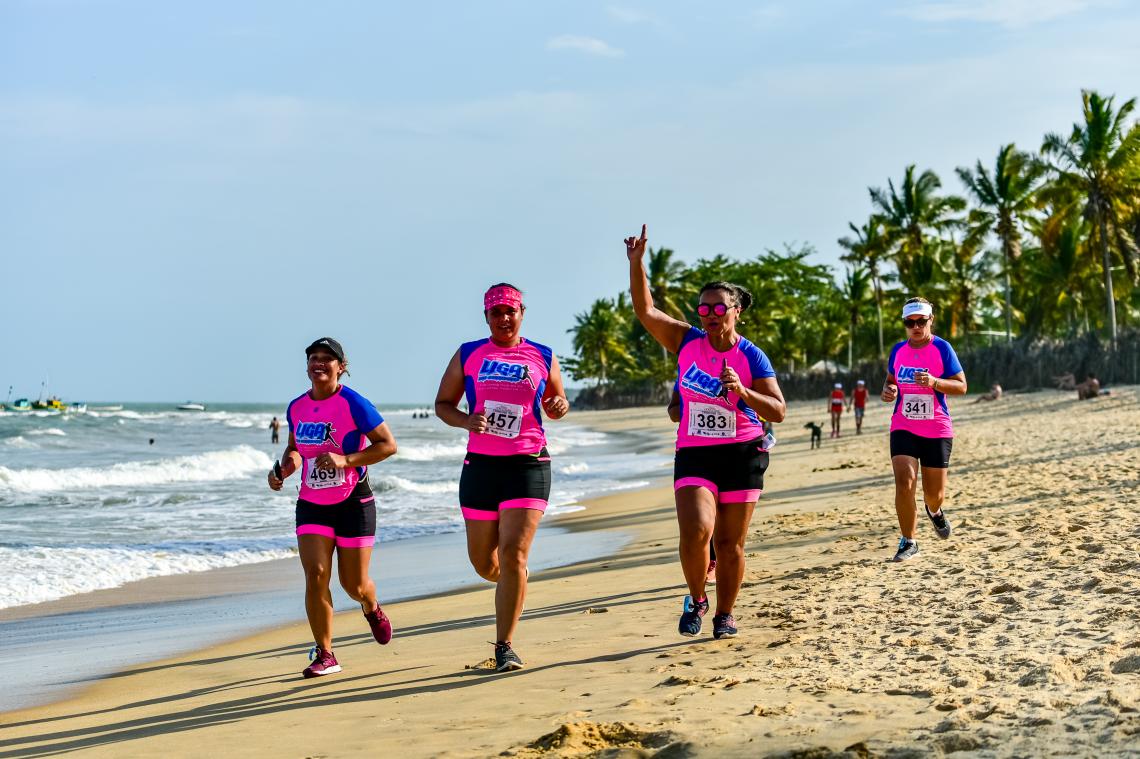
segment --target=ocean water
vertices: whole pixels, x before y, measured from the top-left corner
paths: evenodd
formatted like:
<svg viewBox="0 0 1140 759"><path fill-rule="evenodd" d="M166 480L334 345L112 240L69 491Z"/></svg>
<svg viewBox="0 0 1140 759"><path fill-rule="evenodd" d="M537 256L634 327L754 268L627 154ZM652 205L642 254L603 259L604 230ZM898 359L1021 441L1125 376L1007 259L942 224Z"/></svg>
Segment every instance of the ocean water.
<svg viewBox="0 0 1140 759"><path fill-rule="evenodd" d="M293 510L297 492L293 478L279 494L269 490L264 478L284 445L270 445L270 417L285 418L282 405L212 404L206 412L181 412L166 404L126 404L122 411L91 411L86 414L0 413L0 565L6 580L0 591L0 608L33 604L149 578L266 561L295 555ZM412 407L379 407L396 436L400 453L370 469L381 543L463 530L457 503L458 477L467 435L434 418L416 418ZM637 453L627 439L590 430L567 421L546 424L555 477L548 514L580 509L579 501L592 494L639 487L665 472L666 455Z"/></svg>

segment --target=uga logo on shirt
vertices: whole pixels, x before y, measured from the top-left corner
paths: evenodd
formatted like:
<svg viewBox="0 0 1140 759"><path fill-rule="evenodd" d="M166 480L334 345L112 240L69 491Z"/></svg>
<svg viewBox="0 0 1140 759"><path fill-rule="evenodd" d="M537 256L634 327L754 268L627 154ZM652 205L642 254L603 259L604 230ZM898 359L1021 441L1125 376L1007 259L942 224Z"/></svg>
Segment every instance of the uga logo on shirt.
<svg viewBox="0 0 1140 759"><path fill-rule="evenodd" d="M477 381L482 383L492 381L497 382L520 383L525 381L533 387L533 383L530 376L529 366L525 364L516 364L489 358L484 358L478 373Z"/></svg>
<svg viewBox="0 0 1140 759"><path fill-rule="evenodd" d="M693 392L711 398L726 397L727 393L719 379L703 371L693 362L681 379L680 386Z"/></svg>
<svg viewBox="0 0 1140 759"><path fill-rule="evenodd" d="M915 380L915 373L919 371L926 372L930 370L925 367L914 367L900 366L896 373L896 380L903 383L914 384Z"/></svg>
<svg viewBox="0 0 1140 759"><path fill-rule="evenodd" d="M294 434L296 444L319 445L333 440L332 436L335 430L332 424L327 422L308 422L300 421L296 426Z"/></svg>

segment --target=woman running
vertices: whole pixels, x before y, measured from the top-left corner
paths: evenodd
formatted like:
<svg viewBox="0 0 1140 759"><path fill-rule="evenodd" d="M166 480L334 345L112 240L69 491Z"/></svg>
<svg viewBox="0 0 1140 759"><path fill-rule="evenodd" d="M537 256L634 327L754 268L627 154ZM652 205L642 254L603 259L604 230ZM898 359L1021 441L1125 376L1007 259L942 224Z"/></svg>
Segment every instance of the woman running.
<svg viewBox="0 0 1140 759"><path fill-rule="evenodd" d="M738 631L732 613L744 574L744 542L769 459L764 443L764 420L781 422L787 409L770 361L762 351L735 331L739 315L752 303L749 292L728 282L713 282L702 288L697 310L703 328L697 329L655 308L643 261L647 241L645 225L640 237L625 239L630 268L630 287L634 309L642 325L667 350L678 355L679 389L682 403L674 471L675 500L680 531L679 549L681 564L692 601L680 617L679 632L690 637L698 634L710 605L705 592L710 536L716 548L717 609L713 619L715 638L734 637Z"/></svg>
<svg viewBox="0 0 1140 759"><path fill-rule="evenodd" d="M311 389L288 405L289 440L278 467L267 476L270 489L281 490L284 480L300 468L304 471L296 508L296 529L300 558L306 577L305 608L315 643L311 664L301 673L308 678L336 673L342 670L332 650L333 605L330 590L332 559L336 552L340 584L349 596L360 604L376 641L382 645L392 640L392 625L378 603L375 585L368 573L375 537L376 510L366 468L395 454L396 444L390 429L372 403L338 381L349 368L342 348L338 341L327 337L318 339L305 349Z"/></svg>
<svg viewBox="0 0 1140 759"><path fill-rule="evenodd" d="M503 672L522 668L523 662L511 647L526 596L528 555L537 527L547 505L551 483L551 465L540 413L540 405L551 420L563 418L569 409L557 360L550 348L519 336L525 310L520 291L508 283L493 285L484 295L484 314L491 336L461 345L444 372L435 403L435 413L446 425L469 430L469 440L460 480L459 501L465 522L469 559L478 575L496 584L496 640L494 652L497 670ZM466 396L467 412L458 409L458 402Z"/></svg>
<svg viewBox="0 0 1140 759"><path fill-rule="evenodd" d="M915 495L920 465L925 508L938 536L943 539L950 538L951 526L942 509L953 439L953 429L945 395L966 395L967 381L961 365L952 347L946 340L933 335L933 306L927 299L915 297L906 301L901 314L908 338L893 346L888 361L887 376L881 396L884 402L895 403L890 428L890 448L895 484L895 506L901 533L897 551L891 561L900 562L915 556L919 550L915 536L918 521Z"/></svg>

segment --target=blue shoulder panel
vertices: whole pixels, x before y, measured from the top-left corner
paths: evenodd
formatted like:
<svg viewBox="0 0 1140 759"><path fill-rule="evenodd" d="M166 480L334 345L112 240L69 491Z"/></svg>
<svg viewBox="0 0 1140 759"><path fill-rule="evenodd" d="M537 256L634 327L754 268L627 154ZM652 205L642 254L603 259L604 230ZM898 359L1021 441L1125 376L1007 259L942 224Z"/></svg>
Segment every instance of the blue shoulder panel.
<svg viewBox="0 0 1140 759"><path fill-rule="evenodd" d="M742 337L740 345L741 352L745 355L748 360L753 379L768 378L776 376L776 373L770 360L763 351L754 344Z"/></svg>
<svg viewBox="0 0 1140 759"><path fill-rule="evenodd" d="M553 360L553 352L551 348L542 344L527 339L527 343L536 348L543 357L548 373L551 369Z"/></svg>
<svg viewBox="0 0 1140 759"><path fill-rule="evenodd" d="M963 371L961 364L953 348L947 341L942 338L935 336L932 341L941 355L943 366L943 379L951 377Z"/></svg>
<svg viewBox="0 0 1140 759"><path fill-rule="evenodd" d="M461 368L465 365L467 360L474 351L488 342L491 338L484 338L482 339L461 344L459 351L461 363Z"/></svg>
<svg viewBox="0 0 1140 759"><path fill-rule="evenodd" d="M362 433L368 433L384 422L383 418L376 408L370 401L346 386L342 386L341 395L348 404L356 428Z"/></svg>
<svg viewBox="0 0 1140 759"><path fill-rule="evenodd" d="M694 340L698 340L706 336L707 333L703 330L695 327L690 327L687 333L683 337L678 349L678 353L685 345Z"/></svg>

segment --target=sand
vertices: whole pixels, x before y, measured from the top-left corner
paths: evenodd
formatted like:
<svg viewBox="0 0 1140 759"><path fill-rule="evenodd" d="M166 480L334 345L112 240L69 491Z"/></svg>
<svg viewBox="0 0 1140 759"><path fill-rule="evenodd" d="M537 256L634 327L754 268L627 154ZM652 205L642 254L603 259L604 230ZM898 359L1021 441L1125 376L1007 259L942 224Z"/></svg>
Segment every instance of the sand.
<svg viewBox="0 0 1140 759"><path fill-rule="evenodd" d="M559 523L574 530L632 532L633 540L618 555L535 574L516 646L528 668L501 676L485 669L492 629L492 588L484 587L390 606L398 637L386 648L374 645L358 613L338 615L336 652L346 672L310 682L298 678L310 642L307 627L296 625L120 673L95 684L71 700L0 716L0 755L35 756L77 751L96 756L205 755L343 756L398 751L401 757L570 756L928 756L960 752L974 756L1134 756L1140 752L1140 457L1140 408L1135 387L1079 404L1067 393L1013 394L993 404L953 404L958 430L946 506L956 531L949 541L938 541L928 523L920 524L920 556L903 564L886 563L897 541L883 407L870 409L864 436L845 435L809 452L805 420L825 421L825 402L795 405L773 454L765 495L749 536L746 584L735 612L742 632L737 639L681 638L675 631L684 591L675 550L676 531L669 485L602 497ZM577 415L597 428L657 430L667 446L671 429L661 409Z"/></svg>

